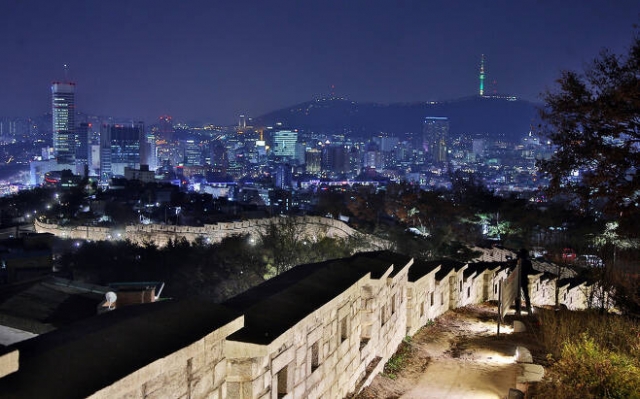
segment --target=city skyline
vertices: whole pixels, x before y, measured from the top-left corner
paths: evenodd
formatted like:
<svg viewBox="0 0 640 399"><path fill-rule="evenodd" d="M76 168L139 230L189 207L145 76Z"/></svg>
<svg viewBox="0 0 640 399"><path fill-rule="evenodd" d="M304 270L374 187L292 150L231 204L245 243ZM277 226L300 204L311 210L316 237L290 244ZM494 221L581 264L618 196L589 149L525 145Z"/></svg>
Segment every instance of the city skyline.
<svg viewBox="0 0 640 399"><path fill-rule="evenodd" d="M291 1L228 3L157 1L90 3L74 0L58 4L38 0L4 3L0 8L0 43L5 61L0 67L5 83L0 98L0 116L36 116L50 111L50 83L68 78L76 83L77 111L153 122L166 113L184 121L194 120L224 124L236 123L240 114L255 116L321 96L335 95L356 101L384 103L445 100L478 94L481 58L484 53L485 94L499 93L539 102L539 94L553 85L563 69L579 70L604 48L620 54L629 46L640 11L640 4L634 1L619 1L614 6L598 1L571 2L571 7L560 7L547 2L515 3L501 0L482 5L463 2L340 2L336 1L303 4Z"/></svg>

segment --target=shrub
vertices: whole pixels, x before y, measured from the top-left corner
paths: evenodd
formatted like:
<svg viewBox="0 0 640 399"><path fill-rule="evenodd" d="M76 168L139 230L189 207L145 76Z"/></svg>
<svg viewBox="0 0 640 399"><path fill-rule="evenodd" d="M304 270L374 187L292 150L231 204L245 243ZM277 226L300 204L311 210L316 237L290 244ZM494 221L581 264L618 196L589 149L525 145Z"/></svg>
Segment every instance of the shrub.
<svg viewBox="0 0 640 399"><path fill-rule="evenodd" d="M635 321L617 315L603 314L593 311L578 312L574 311L563 311L541 310L537 314L542 335L541 339L547 351L555 358L559 358L566 343L572 341L581 336L582 333L588 333L589 337L599 346L615 352L626 353L635 358L640 358L640 325Z"/></svg>
<svg viewBox="0 0 640 399"><path fill-rule="evenodd" d="M547 370L548 374L543 381L536 389L536 397L565 398L640 398L640 327L638 322L620 316L589 311L583 312L542 310L536 314L540 323L541 339L549 355L551 365Z"/></svg>
<svg viewBox="0 0 640 399"><path fill-rule="evenodd" d="M537 396L543 396L563 398L640 398L640 370L638 359L622 353L618 353L602 347L591 337L585 333L576 340L566 342L561 352L561 357L549 370L549 375L536 390Z"/></svg>

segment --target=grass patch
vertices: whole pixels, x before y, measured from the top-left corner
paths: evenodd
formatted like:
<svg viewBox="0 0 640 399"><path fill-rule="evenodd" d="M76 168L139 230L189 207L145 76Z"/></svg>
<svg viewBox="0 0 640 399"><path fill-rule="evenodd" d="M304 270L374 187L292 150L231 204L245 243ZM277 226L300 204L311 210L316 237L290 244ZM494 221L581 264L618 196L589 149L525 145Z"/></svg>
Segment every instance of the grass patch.
<svg viewBox="0 0 640 399"><path fill-rule="evenodd" d="M399 373L404 367L409 356L411 348L410 344L411 340L411 337L406 337L399 346L396 352L387 362L384 367L382 375L388 378L392 379L396 379Z"/></svg>

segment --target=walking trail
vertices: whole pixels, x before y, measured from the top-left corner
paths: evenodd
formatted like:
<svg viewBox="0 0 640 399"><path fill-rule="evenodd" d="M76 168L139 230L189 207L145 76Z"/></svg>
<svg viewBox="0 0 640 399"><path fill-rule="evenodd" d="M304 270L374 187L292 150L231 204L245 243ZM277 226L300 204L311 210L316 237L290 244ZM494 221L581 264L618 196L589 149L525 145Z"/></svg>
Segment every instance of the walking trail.
<svg viewBox="0 0 640 399"><path fill-rule="evenodd" d="M496 311L489 306L480 305L451 311L436 320L433 324L426 326L411 338L402 371L391 377L383 374L376 377L371 385L358 395L357 399L384 398L390 399L473 398L506 398L510 388L516 388L516 379L521 371L521 366L516 363L514 358L516 347L522 345L528 348L538 349L535 337L531 332L523 333L513 333L511 327L501 326L501 335L497 337Z"/></svg>

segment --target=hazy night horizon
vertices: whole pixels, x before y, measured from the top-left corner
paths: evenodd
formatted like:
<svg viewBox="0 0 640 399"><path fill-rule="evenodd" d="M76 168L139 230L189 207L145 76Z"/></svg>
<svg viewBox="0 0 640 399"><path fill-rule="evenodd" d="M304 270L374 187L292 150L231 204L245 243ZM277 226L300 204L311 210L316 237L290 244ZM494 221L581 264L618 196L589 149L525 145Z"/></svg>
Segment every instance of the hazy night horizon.
<svg viewBox="0 0 640 399"><path fill-rule="evenodd" d="M4 83L0 98L0 117L35 116L50 112L50 82L65 80L63 65L69 65L69 79L77 83L76 101L79 112L152 121L167 113L177 121L201 121L232 125L240 114L254 116L333 93L355 101L384 103L447 100L477 94L480 57L486 55L487 91L512 95L525 100L540 101L539 94L554 84L562 69L580 70L603 49L622 54L630 45L640 9L637 1L622 1L612 4L599 1L571 2L571 6L548 2L492 2L488 5L463 2L327 2L301 3L292 1L225 3L194 1L185 4L176 1L90 2L75 0L55 4L47 1L10 1L0 6L0 41L4 59L0 71Z"/></svg>

